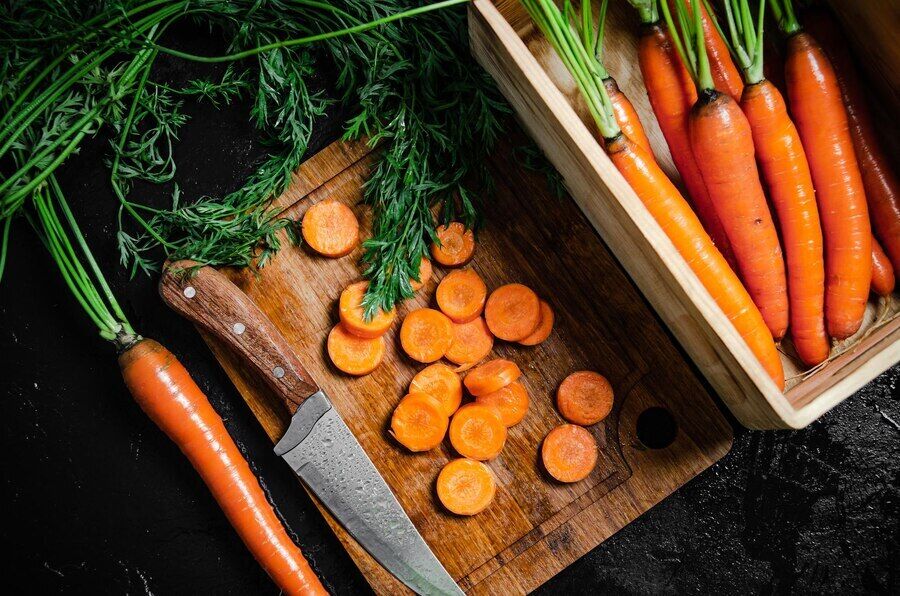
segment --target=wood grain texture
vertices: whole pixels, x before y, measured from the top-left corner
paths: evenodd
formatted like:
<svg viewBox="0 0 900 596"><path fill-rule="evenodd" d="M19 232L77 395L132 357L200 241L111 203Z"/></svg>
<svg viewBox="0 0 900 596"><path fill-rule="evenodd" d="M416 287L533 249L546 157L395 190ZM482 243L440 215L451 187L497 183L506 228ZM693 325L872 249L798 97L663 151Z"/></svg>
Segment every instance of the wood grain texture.
<svg viewBox="0 0 900 596"><path fill-rule="evenodd" d="M871 303L860 331L836 351L834 359L810 375L800 368L788 340L781 346L789 390L784 394L773 384L734 329L597 143L592 121L571 77L547 41L540 35L517 0L474 0L470 7L469 29L473 54L494 79L516 111L522 123L564 177L571 194L600 235L718 393L743 424L752 428L800 428L810 423L895 362L900 361L900 303L895 299L883 304ZM638 21L633 9L626 2L610 4L606 27L605 64L636 108L658 160L675 181L679 181L646 95L636 57Z"/></svg>
<svg viewBox="0 0 900 596"><path fill-rule="evenodd" d="M343 259L323 259L294 246L283 249L263 270L225 272L278 327L338 409L437 556L467 592L477 594L517 594L532 590L607 538L724 455L731 446L731 430L659 322L571 200L552 196L541 176L522 171L508 145L491 159L497 192L484 201L488 225L480 234L472 267L482 275L490 289L511 281L526 283L551 302L558 316L551 339L532 349L498 341L493 354L519 363L532 406L522 423L512 428L503 454L489 464L498 481L497 497L487 510L472 518L455 517L443 511L434 495L434 482L441 467L454 456L448 443L429 453L412 455L386 434L390 415L414 374L425 366L406 359L398 345L398 323L386 336L388 346L383 364L370 376L351 379L330 366L324 348L326 333L336 321L336 302L342 288L361 277L356 263L362 249ZM609 377L617 396L611 417L591 429L600 447L599 465L589 478L572 486L555 483L540 469L538 453L543 435L562 422L553 405L554 389L571 370L594 369ZM371 157L354 154L337 142L301 167L297 179L304 179L310 190L285 210L286 215L299 219L309 206L327 198L348 203L359 217L364 238L372 224L369 209L358 204ZM204 333L208 344L274 442L284 433L288 420L285 409L259 377L216 338ZM636 436L636 418L650 406L668 409L679 427L675 441L665 449L645 449ZM361 549L326 513L325 517L375 590L386 595L406 591ZM413 299L398 307L399 319L412 309L433 304L435 287L447 270L436 269L434 277Z"/></svg>

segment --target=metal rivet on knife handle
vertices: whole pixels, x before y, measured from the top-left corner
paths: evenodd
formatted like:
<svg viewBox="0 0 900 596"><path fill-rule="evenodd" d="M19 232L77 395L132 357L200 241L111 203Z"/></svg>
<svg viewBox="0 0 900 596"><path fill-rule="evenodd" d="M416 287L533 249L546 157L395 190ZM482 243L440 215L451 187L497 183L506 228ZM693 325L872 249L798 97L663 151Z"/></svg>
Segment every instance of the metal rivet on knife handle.
<svg viewBox="0 0 900 596"><path fill-rule="evenodd" d="M285 371L282 367L278 366L276 366L272 371L275 378L281 378L285 375Z"/></svg>
<svg viewBox="0 0 900 596"><path fill-rule="evenodd" d="M233 325L233 332L237 335L242 335L246 329L244 324L239 322Z"/></svg>
<svg viewBox="0 0 900 596"><path fill-rule="evenodd" d="M187 286L183 291L184 296L190 299L194 297L196 295L196 291L194 287L190 286Z"/></svg>

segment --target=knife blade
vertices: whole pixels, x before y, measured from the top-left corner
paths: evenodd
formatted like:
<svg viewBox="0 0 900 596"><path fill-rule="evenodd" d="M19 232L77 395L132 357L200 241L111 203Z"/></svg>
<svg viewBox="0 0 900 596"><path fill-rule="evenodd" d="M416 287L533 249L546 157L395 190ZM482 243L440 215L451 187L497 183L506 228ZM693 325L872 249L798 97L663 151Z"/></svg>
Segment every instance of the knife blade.
<svg viewBox="0 0 900 596"><path fill-rule="evenodd" d="M178 261L167 266L160 280L159 293L167 305L229 346L283 400L292 416L288 429L275 448L276 454L282 457L336 519L359 544L387 570L408 587L419 594L459 595L463 593L425 542L380 474L325 393L306 371L286 339L255 303L225 276L211 267L202 267L191 261Z"/></svg>

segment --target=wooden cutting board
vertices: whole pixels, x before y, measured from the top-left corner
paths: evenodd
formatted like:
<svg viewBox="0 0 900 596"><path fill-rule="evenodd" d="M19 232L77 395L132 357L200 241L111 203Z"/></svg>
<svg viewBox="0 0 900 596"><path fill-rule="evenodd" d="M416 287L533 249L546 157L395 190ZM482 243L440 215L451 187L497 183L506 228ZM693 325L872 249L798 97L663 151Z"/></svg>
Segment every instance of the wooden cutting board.
<svg viewBox="0 0 900 596"><path fill-rule="evenodd" d="M301 248L287 245L263 270L226 272L283 332L334 403L437 556L466 592L482 594L514 594L533 590L722 457L730 448L733 433L658 319L570 199L551 194L543 177L518 167L515 154L505 145L490 160L496 184L495 196L485 197L486 227L480 232L473 267L492 289L506 282L525 282L553 305L557 316L553 335L540 346L529 348L498 342L494 354L519 363L532 404L523 422L512 428L503 454L489 464L498 479L497 497L486 511L468 519L447 514L436 501L433 488L439 469L454 456L448 444L426 454L409 454L387 435L390 414L415 372L425 367L406 358L398 344L398 323L386 336L388 348L383 364L370 376L350 379L329 365L323 341L336 320L336 301L343 287L361 278L357 264L361 249L340 260L320 258ZM588 368L605 374L615 389L615 409L606 421L592 428L601 450L597 468L585 481L569 485L555 483L540 469L538 451L544 434L562 422L553 405L554 389L569 372ZM361 189L374 155L366 145L337 142L308 160L297 172L292 186L277 201L288 216L299 219L310 205L328 198L352 205L367 237L371 222L370 208L360 204ZM281 437L289 420L286 410L229 352L207 337L210 347L273 441ZM406 590L364 552L323 509L323 514L374 589L386 595ZM437 268L433 279L398 311L398 315L432 303L437 281L447 272ZM672 443L662 449L645 446L665 441L666 429L677 428Z"/></svg>

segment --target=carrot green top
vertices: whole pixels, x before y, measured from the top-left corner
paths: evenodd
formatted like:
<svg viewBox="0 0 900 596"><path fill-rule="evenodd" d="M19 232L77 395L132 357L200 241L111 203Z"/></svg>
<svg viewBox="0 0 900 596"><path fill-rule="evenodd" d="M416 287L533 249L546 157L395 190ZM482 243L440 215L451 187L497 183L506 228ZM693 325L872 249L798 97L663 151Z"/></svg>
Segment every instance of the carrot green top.
<svg viewBox="0 0 900 596"><path fill-rule="evenodd" d="M666 1L659 4L674 45L682 61L692 78L698 91L711 91L715 88L705 44L704 34L701 17L701 10L693 10L689 12L684 0L676 0L672 3L675 9L674 19Z"/></svg>
<svg viewBox="0 0 900 596"><path fill-rule="evenodd" d="M751 13L748 0L725 0L724 3L728 28L728 35L721 35L728 45L733 57L740 67L745 81L748 85L757 83L763 80L763 39L765 4L765 0L759 0L758 14L755 21Z"/></svg>
<svg viewBox="0 0 900 596"><path fill-rule="evenodd" d="M796 17L793 6L792 0L768 0L776 21L780 29L787 35L791 35L800 31L801 27Z"/></svg>

